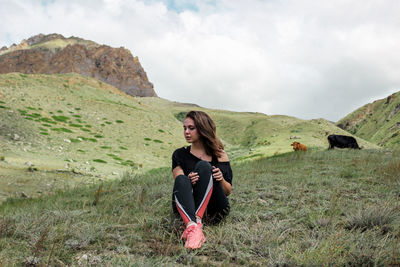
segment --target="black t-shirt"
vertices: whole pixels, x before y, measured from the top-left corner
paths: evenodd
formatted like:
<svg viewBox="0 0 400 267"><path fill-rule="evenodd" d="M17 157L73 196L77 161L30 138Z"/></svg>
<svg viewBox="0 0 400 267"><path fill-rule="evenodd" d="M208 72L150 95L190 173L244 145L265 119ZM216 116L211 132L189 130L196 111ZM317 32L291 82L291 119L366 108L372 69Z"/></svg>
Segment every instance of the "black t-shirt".
<svg viewBox="0 0 400 267"><path fill-rule="evenodd" d="M172 171L175 167L180 166L186 176L193 171L197 162L202 160L198 158L191 153L190 154L190 149L191 145L186 147L183 147L175 150L172 156ZM232 170L229 161L225 162L220 162L215 158L213 157L210 163L211 165L216 167L220 169L222 173L225 180L231 184L232 184Z"/></svg>

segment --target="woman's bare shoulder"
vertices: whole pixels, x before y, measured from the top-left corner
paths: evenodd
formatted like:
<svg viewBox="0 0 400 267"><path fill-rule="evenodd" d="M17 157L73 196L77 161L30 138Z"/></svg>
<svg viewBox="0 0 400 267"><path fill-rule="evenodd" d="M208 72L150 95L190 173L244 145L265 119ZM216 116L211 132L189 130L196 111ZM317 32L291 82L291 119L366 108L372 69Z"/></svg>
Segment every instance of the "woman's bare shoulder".
<svg viewBox="0 0 400 267"><path fill-rule="evenodd" d="M222 150L219 155L218 160L220 162L228 162L229 160L227 153L223 150Z"/></svg>

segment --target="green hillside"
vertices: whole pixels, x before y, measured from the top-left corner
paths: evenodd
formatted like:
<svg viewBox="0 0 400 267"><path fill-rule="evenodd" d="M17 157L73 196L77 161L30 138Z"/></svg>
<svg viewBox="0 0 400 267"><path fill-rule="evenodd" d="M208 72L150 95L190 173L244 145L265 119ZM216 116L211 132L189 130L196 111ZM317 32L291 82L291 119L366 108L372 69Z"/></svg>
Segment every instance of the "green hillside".
<svg viewBox="0 0 400 267"><path fill-rule="evenodd" d="M217 126L231 160L238 161L279 154L292 151L291 143L295 140L305 144L312 150L320 150L329 147L325 136L329 133L347 133L326 120L321 119L308 121L286 116L269 116L257 113L233 112L200 108L193 105L176 103L159 98L142 98L129 96L109 85L96 80L75 74L59 75L29 75L14 73L0 75L0 145L0 165L3 177L0 181L0 200L12 194L32 196L67 186L73 186L77 183L95 183L101 180L119 177L124 172L132 169L140 173L154 168L170 166L170 158L173 150L186 144L183 137L181 120L185 113L192 109L205 110L215 119ZM360 145L366 148L374 148L378 147L358 138Z"/></svg>
<svg viewBox="0 0 400 267"><path fill-rule="evenodd" d="M367 104L351 113L336 123L338 126L352 133L353 134L371 142L375 143L388 148L400 147L400 91L386 98L375 101L372 103Z"/></svg>

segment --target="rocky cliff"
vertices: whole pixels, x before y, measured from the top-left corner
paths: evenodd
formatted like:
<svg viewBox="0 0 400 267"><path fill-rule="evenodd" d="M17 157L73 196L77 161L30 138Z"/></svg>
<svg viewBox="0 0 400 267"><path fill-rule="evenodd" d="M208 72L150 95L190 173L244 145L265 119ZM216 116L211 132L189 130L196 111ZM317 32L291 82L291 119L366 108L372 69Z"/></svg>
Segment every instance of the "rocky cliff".
<svg viewBox="0 0 400 267"><path fill-rule="evenodd" d="M122 48L113 48L105 45L101 45L79 38L74 37L66 38L62 35L56 34L45 35L39 34L21 42L18 46L14 44L8 48L4 47L0 49L0 73L20 72L25 74L42 73L48 74L67 73L74 72L86 76L91 77L112 85L132 96L157 96L148 78L137 57L133 57L129 50Z"/></svg>

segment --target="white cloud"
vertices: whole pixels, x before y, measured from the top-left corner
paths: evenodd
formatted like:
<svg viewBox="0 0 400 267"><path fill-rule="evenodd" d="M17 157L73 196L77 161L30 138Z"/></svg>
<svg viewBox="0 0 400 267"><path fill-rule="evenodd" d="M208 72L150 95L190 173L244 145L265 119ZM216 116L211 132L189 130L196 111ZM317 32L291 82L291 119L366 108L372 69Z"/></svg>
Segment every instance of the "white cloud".
<svg viewBox="0 0 400 267"><path fill-rule="evenodd" d="M261 0L177 1L135 0L102 1L56 0L41 6L37 0L0 0L0 16L3 22L0 26L0 46L19 42L23 39L39 33L60 33L67 37L72 35L117 47L124 46L139 58L159 96L171 100L196 103L201 106L242 111L256 111L271 114L284 114L307 119L321 117L335 121L367 102L387 95L400 88L400 55L396 48L400 41L400 3L396 0L373 0L361 1L353 0L317 1L306 0L266 1Z"/></svg>

